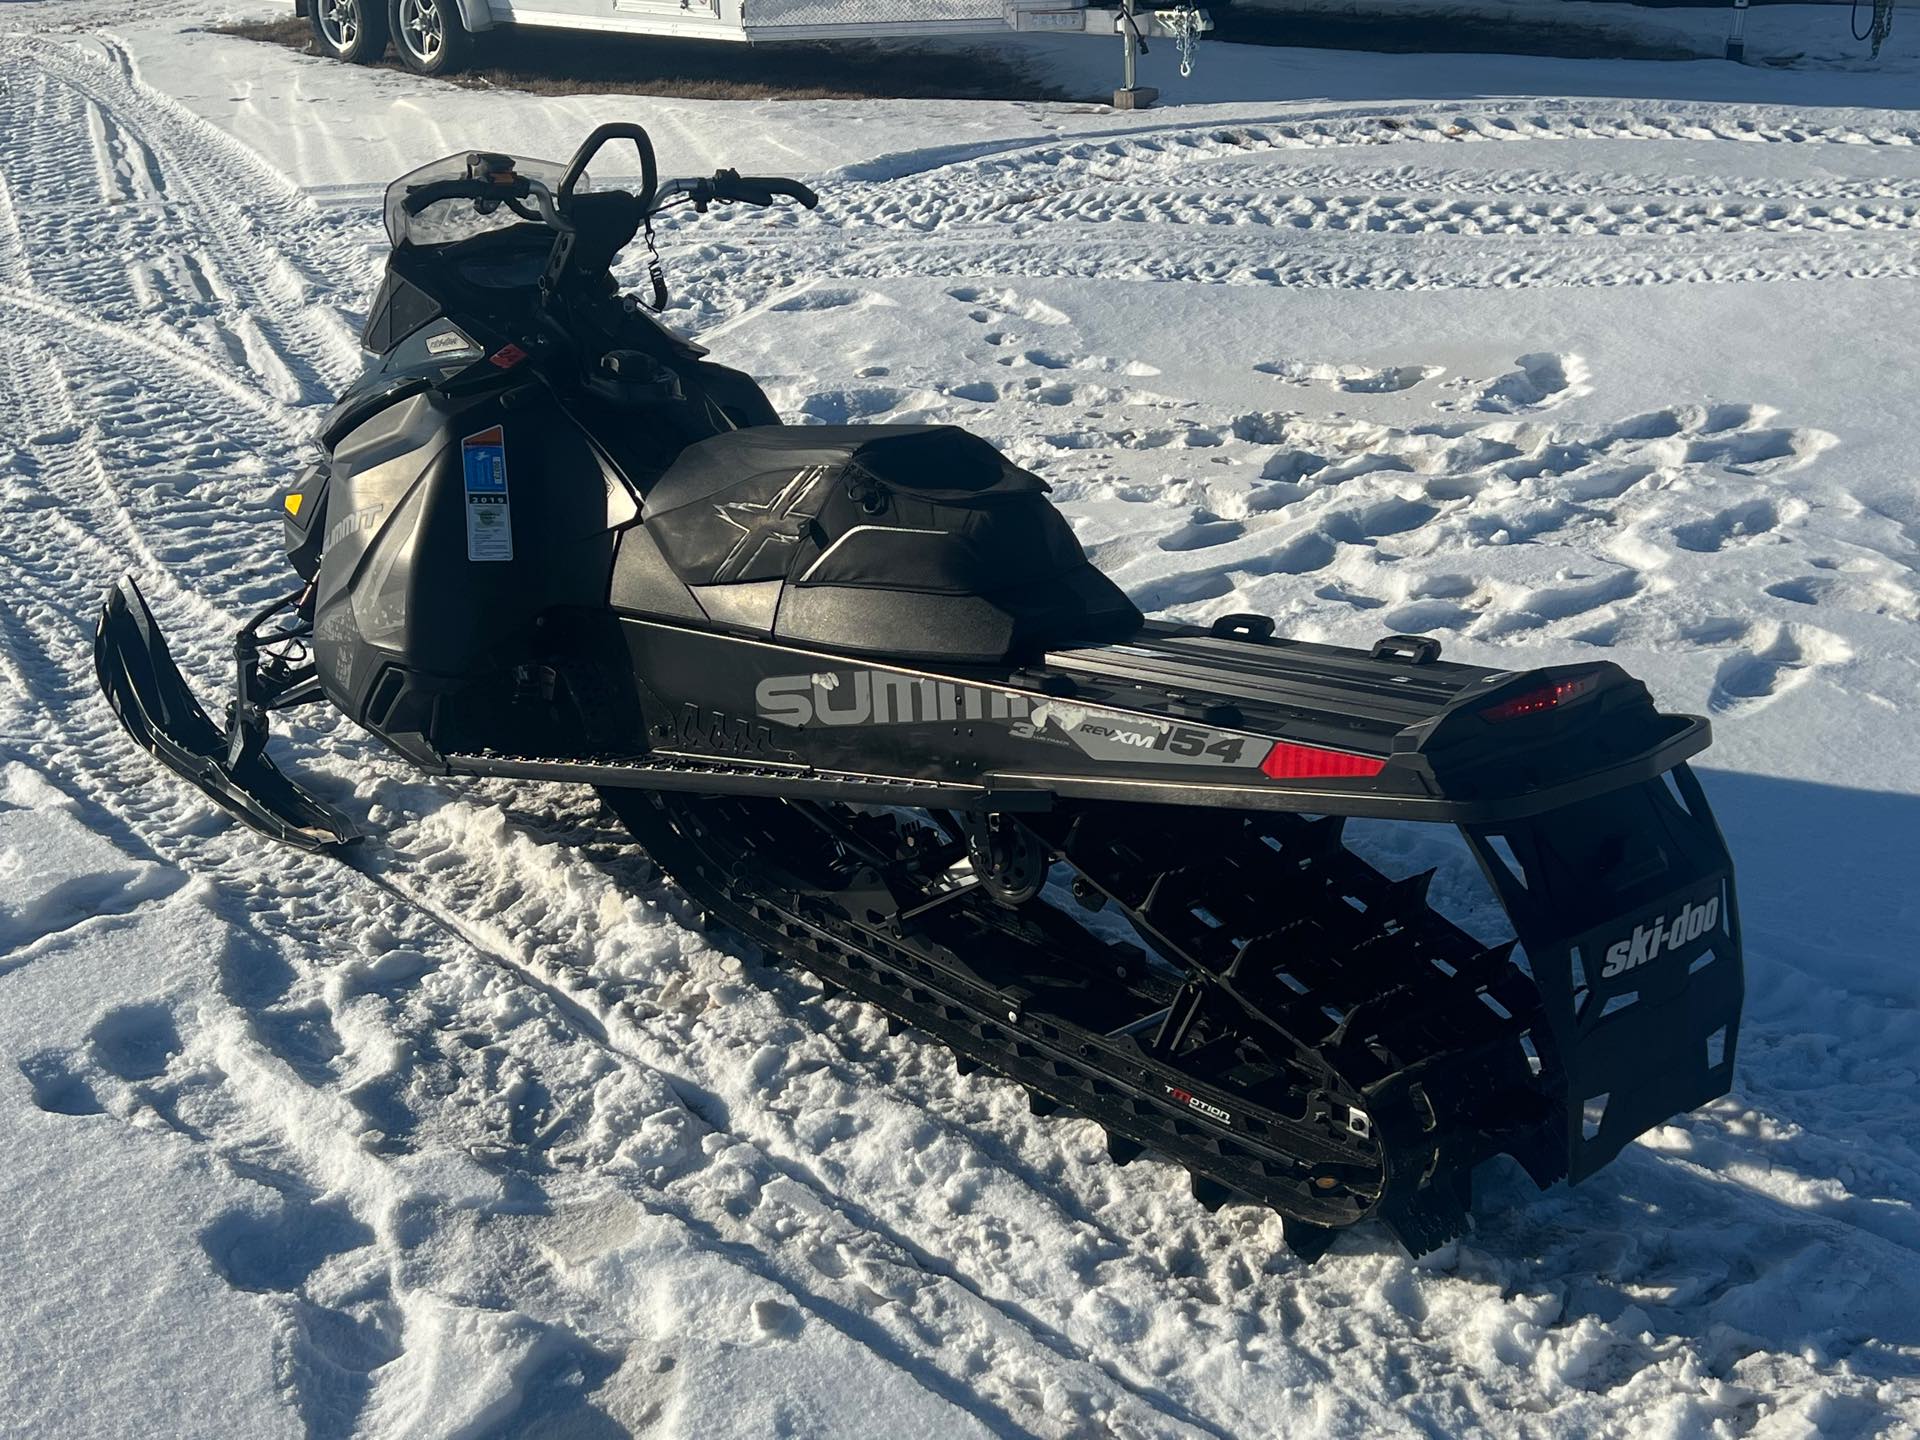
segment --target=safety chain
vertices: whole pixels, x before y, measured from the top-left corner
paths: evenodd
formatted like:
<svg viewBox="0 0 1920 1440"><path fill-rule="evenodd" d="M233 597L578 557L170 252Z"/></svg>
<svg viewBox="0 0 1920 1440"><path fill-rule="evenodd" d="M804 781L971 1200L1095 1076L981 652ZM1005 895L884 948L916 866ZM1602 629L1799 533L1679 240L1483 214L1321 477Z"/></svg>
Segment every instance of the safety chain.
<svg viewBox="0 0 1920 1440"><path fill-rule="evenodd" d="M1853 0L1850 21L1853 35L1856 40L1871 40L1873 58L1877 59L1884 43L1892 29L1895 0L1873 0L1871 16L1867 30L1861 30L1859 23L1860 0Z"/></svg>
<svg viewBox="0 0 1920 1440"><path fill-rule="evenodd" d="M1163 12L1160 18L1165 27L1171 31L1175 40L1180 60L1179 72L1182 78L1190 77L1193 71L1195 47L1202 25L1200 12L1192 0L1188 0L1169 14Z"/></svg>

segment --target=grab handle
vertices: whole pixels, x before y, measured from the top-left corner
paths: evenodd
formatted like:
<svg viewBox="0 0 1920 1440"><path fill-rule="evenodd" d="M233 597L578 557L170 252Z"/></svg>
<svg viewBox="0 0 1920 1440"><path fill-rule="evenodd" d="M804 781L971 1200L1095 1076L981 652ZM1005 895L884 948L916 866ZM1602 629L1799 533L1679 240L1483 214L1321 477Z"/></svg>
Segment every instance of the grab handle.
<svg viewBox="0 0 1920 1440"><path fill-rule="evenodd" d="M609 122L596 128L581 145L568 165L557 192L559 206L563 211L572 198L575 187L592 160L608 141L625 139L633 142L640 157L643 179L643 190L640 196L642 214L651 209L658 183L657 163L648 133L642 126L632 122Z"/></svg>

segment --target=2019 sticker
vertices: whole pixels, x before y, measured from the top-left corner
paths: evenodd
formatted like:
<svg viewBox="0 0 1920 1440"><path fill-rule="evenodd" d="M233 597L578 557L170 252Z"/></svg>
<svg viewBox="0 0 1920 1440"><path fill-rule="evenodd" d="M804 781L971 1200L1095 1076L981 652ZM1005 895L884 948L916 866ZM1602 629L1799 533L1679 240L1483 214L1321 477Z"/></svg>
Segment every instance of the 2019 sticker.
<svg viewBox="0 0 1920 1440"><path fill-rule="evenodd" d="M468 559L472 562L512 561L513 556L511 518L503 427L495 426L464 438L461 443L466 505Z"/></svg>

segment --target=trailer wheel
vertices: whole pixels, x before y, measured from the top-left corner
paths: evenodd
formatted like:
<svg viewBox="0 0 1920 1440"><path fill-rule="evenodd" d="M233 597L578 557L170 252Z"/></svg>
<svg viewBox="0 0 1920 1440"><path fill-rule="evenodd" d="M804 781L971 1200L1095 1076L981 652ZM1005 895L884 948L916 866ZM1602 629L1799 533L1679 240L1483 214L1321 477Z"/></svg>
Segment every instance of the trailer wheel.
<svg viewBox="0 0 1920 1440"><path fill-rule="evenodd" d="M357 64L374 64L384 56L388 42L388 13L384 0L310 0L308 14L316 48L325 56Z"/></svg>
<svg viewBox="0 0 1920 1440"><path fill-rule="evenodd" d="M444 75L460 72L470 61L474 39L463 23L457 0L388 0L388 15L395 46L407 67L423 75Z"/></svg>

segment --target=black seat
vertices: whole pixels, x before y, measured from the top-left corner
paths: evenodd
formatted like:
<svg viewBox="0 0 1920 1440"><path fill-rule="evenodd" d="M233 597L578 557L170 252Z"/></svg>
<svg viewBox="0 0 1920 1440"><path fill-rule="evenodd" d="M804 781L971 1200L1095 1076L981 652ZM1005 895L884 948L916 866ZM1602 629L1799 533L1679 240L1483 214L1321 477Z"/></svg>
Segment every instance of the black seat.
<svg viewBox="0 0 1920 1440"><path fill-rule="evenodd" d="M1090 563L1038 477L1012 464L988 443L953 426L760 426L724 433L689 446L646 495L644 525L673 570L714 621L791 640L868 653L993 661L1030 648L1100 640L1131 632L1142 622L1137 608Z"/></svg>

